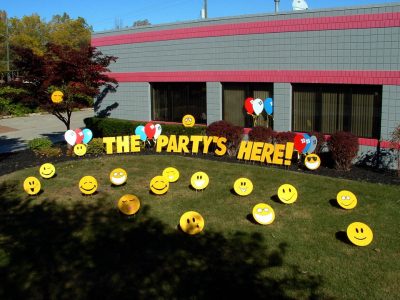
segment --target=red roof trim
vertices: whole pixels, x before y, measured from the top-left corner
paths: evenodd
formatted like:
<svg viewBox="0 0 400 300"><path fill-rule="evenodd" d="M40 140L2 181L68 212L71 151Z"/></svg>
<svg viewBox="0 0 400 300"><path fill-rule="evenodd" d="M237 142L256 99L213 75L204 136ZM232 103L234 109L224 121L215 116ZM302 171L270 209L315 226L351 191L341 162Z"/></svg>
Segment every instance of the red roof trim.
<svg viewBox="0 0 400 300"><path fill-rule="evenodd" d="M120 82L274 82L297 83L319 83L342 84L361 84L394 85L400 85L400 71L354 71L310 70L265 70L261 71L257 70L233 70L229 71L190 71L168 72L139 72L117 73L108 73Z"/></svg>
<svg viewBox="0 0 400 300"><path fill-rule="evenodd" d="M231 24L213 25L154 31L142 32L92 38L92 45L96 47L103 46L138 43L185 39L240 35L292 32L335 30L377 28L396 27L400 27L400 13L396 12L394 13L386 13L324 17L266 21L248 22Z"/></svg>

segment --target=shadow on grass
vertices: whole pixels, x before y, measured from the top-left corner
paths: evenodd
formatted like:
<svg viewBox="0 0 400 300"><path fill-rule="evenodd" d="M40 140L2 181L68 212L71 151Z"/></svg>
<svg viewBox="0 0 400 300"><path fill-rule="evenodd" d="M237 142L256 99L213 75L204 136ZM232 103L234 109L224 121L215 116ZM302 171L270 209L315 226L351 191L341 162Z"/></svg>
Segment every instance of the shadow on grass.
<svg viewBox="0 0 400 300"><path fill-rule="evenodd" d="M168 229L161 221L150 217L148 207L143 207L135 217L122 217L115 208L110 208L109 199L97 198L89 202L60 206L49 198L39 205L26 198L18 199L12 195L18 187L9 182L0 186L0 299L183 299L193 298L200 299L221 297L226 298L236 298L244 296L250 299L265 299L318 298L318 289L322 282L320 277L302 273L296 266L284 264L285 244L281 244L277 249L268 249L262 235L237 232L228 237L216 232L206 231L197 236L188 236L177 230Z"/></svg>

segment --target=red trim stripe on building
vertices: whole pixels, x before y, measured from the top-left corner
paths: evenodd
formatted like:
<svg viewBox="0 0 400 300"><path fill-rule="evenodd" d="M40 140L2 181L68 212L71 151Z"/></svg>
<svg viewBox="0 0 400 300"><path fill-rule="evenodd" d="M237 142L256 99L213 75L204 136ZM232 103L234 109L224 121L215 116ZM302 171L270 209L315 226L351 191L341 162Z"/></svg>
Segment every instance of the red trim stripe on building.
<svg viewBox="0 0 400 300"><path fill-rule="evenodd" d="M213 25L192 27L164 30L158 30L101 37L96 37L92 38L92 45L96 47L103 46L126 44L150 42L185 39L227 36L238 35L261 34L273 33L294 32L334 30L377 28L396 27L400 27L400 12L386 13L356 15L306 18L251 22L246 22L231 24Z"/></svg>
<svg viewBox="0 0 400 300"><path fill-rule="evenodd" d="M294 83L320 83L343 84L365 84L388 85L400 85L400 71L349 71L301 70L244 70L233 70L229 71L190 71L168 72L140 72L118 73L109 73L110 76L115 78L119 82L271 82Z"/></svg>

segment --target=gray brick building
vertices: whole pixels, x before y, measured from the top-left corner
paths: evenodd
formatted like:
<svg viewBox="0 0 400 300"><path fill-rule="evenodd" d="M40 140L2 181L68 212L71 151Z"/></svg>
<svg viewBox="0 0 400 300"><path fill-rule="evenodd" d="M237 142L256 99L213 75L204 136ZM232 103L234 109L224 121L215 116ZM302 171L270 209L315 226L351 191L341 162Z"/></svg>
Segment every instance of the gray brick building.
<svg viewBox="0 0 400 300"><path fill-rule="evenodd" d="M184 114L190 113L196 116L197 123L207 124L223 119L245 127L251 127L251 121L243 108L243 102L246 97L263 98L271 96L274 100L274 118L271 124L276 131L298 131L303 132L318 131L329 134L339 130L350 131L360 137L363 153L377 147L388 148L390 135L400 120L400 3L392 4L302 11L252 15L148 26L96 33L92 37L92 44L104 53L118 57L117 62L111 66L111 75L119 81L118 92L107 95L100 109L118 102L118 107L110 112L112 117L131 120L179 122Z"/></svg>

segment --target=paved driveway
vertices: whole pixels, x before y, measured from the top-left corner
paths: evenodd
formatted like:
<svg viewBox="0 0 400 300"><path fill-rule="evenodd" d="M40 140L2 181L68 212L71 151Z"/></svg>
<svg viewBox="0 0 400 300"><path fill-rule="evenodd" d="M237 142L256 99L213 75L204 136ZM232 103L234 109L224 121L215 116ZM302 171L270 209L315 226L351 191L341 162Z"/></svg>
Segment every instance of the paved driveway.
<svg viewBox="0 0 400 300"><path fill-rule="evenodd" d="M66 128L64 124L56 117L50 114L45 114L41 115L36 115L25 117L18 117L6 119L0 119L0 153L6 153L25 149L29 140L38 137L49 137L53 142L62 141ZM71 129L82 128L85 126L83 120L88 117L92 117L94 114L92 109L88 110L78 111L72 113L71 122Z"/></svg>

